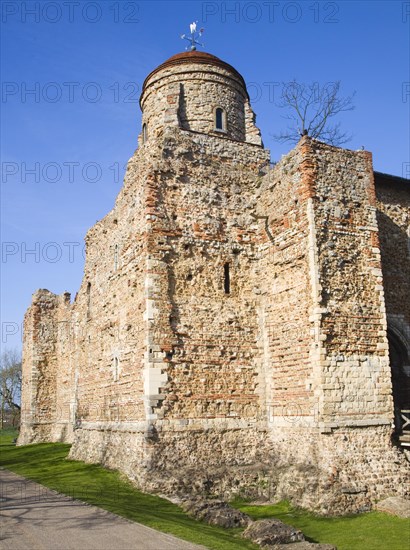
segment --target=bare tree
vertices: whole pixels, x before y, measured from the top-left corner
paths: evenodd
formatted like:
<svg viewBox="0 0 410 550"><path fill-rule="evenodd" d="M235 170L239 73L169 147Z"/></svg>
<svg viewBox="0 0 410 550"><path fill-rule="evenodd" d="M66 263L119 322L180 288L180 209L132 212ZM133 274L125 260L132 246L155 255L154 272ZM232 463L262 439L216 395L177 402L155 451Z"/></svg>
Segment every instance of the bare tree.
<svg viewBox="0 0 410 550"><path fill-rule="evenodd" d="M22 367L20 354L15 350L9 349L5 349L0 357L0 395L1 417L1 429L3 427L6 416L11 418L14 426L20 414L21 406L20 406L22 375Z"/></svg>
<svg viewBox="0 0 410 550"><path fill-rule="evenodd" d="M317 83L307 84L299 83L294 80L289 83L283 83L282 96L277 106L290 112L283 117L292 122L287 129L273 136L276 141L296 143L303 134L333 145L339 146L349 141L352 136L340 130L340 123L332 125L333 117L344 111L354 110L353 100L355 92L351 96L340 97L340 81L321 86Z"/></svg>

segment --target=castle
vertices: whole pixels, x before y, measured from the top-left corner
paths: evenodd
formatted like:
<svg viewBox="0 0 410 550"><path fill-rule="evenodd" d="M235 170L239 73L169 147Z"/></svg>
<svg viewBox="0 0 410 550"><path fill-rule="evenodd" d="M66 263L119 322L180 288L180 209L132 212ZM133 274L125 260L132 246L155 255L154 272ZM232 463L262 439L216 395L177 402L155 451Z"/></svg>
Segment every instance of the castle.
<svg viewBox="0 0 410 550"><path fill-rule="evenodd" d="M409 473L406 455L405 411L410 409L410 197L408 180L373 172L371 152L336 148L306 136L274 166L263 145L242 76L233 67L209 53L194 51L174 55L147 76L141 94L142 131L113 210L87 232L84 278L75 299L45 290L37 290L24 319L22 421L18 444L47 441L72 442L70 457L119 469L145 490L165 493L190 492L275 499L284 498L322 513L344 513L369 509L376 500L393 494L408 495Z"/></svg>

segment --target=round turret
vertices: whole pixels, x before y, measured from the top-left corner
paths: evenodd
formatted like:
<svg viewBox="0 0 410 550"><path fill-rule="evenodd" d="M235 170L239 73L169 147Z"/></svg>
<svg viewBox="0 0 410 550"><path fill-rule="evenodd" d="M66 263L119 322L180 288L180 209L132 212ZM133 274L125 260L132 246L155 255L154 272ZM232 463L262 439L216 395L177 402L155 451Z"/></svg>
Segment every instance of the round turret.
<svg viewBox="0 0 410 550"><path fill-rule="evenodd" d="M243 77L230 65L213 55L203 52L191 51L174 55L149 74L144 82L140 102L143 114L141 144L160 135L165 126L177 126L184 130L216 135L261 145L260 134L254 123L255 117L249 105L249 98Z"/></svg>

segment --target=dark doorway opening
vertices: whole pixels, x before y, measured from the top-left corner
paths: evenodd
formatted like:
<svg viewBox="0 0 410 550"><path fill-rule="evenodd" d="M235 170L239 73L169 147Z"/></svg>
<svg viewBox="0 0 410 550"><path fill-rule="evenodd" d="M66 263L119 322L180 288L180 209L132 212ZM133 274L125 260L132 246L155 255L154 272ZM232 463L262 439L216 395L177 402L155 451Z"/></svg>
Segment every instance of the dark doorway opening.
<svg viewBox="0 0 410 550"><path fill-rule="evenodd" d="M410 366L409 354L403 341L393 331L388 331L389 352L392 380L394 409L395 432L399 434L403 433L403 427L406 423L405 416L409 417L409 413L402 413L405 411L410 411ZM404 427L407 430L409 426Z"/></svg>

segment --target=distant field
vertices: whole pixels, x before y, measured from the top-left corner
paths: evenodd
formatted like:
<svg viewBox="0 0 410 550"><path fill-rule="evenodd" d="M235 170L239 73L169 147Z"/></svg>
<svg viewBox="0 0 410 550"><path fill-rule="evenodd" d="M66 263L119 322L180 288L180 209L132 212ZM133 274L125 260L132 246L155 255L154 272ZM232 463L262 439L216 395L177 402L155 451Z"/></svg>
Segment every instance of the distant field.
<svg viewBox="0 0 410 550"><path fill-rule="evenodd" d="M2 430L0 434L0 466L60 492L164 532L170 533L188 541L200 544L216 550L256 549L256 546L240 538L240 529L223 529L210 526L192 519L177 506L164 499L138 491L118 472L77 461L66 460L70 445L55 443L30 445L16 448L12 441L17 435L16 430ZM341 518L323 518L302 510L294 509L287 503L265 506L252 506L242 501L237 501L232 504L255 519L274 517L301 529L310 541L335 544L339 550L408 550L410 538L410 522L376 512Z"/></svg>

